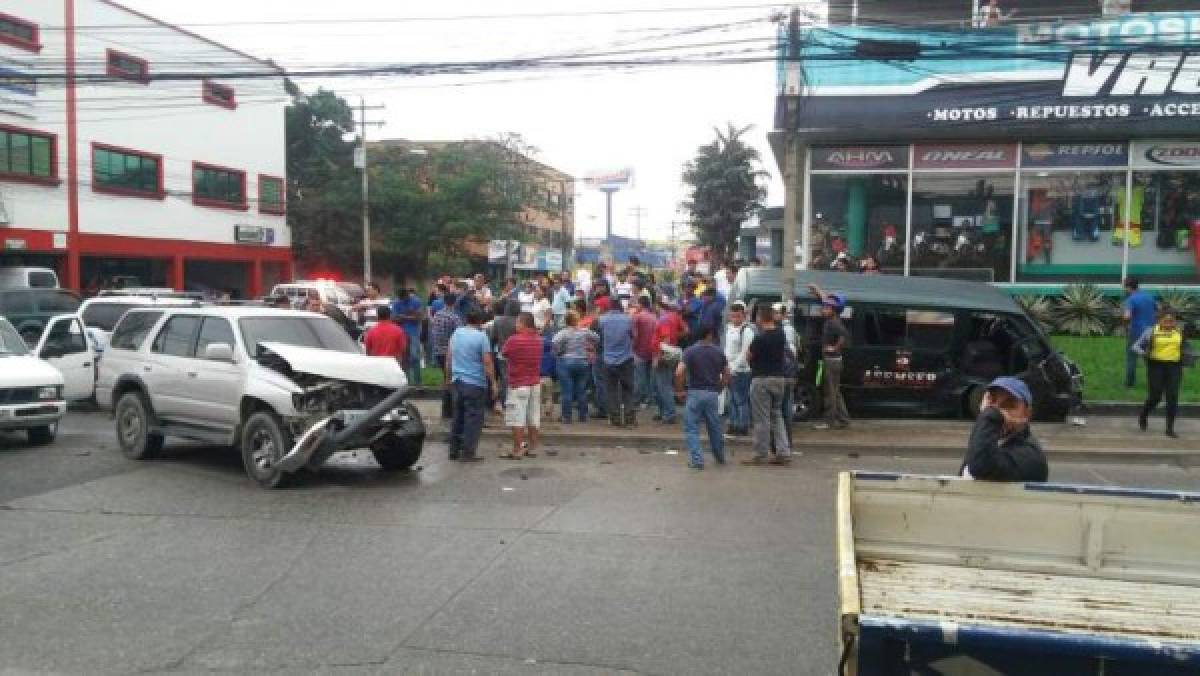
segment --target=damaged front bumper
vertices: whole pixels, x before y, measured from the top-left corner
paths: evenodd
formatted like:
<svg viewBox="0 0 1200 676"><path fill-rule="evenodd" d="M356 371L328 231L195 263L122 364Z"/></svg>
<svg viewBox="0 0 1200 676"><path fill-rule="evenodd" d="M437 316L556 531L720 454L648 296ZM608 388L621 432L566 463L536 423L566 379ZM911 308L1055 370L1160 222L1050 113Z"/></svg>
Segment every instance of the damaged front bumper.
<svg viewBox="0 0 1200 676"><path fill-rule="evenodd" d="M385 436L397 436L423 439L426 433L422 419L412 404L403 402L409 387L401 387L368 410L354 409L341 410L321 419L298 435L297 440L287 454L276 463L276 467L283 472L292 472L306 466L313 467L318 466L339 450L368 447Z"/></svg>

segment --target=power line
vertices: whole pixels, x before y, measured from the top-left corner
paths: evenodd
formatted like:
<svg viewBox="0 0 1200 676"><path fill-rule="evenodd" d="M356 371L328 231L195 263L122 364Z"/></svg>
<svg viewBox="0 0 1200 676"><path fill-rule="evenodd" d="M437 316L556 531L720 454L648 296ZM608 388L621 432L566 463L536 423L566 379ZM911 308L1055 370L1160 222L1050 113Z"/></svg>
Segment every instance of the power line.
<svg viewBox="0 0 1200 676"><path fill-rule="evenodd" d="M590 10L571 12L495 13L424 16L387 16L356 18L345 17L333 18L307 18L178 23L172 25L184 28L251 26L271 26L410 23L510 20L539 20L551 18L581 18L603 16L612 16L739 11L761 9L778 9L792 3L767 3L761 4L707 6L679 6L673 7ZM163 28L140 23L136 24L105 24L75 26L76 31L125 30L132 28ZM824 5L823 0L802 0L801 4ZM65 30L63 26L42 26L41 30Z"/></svg>

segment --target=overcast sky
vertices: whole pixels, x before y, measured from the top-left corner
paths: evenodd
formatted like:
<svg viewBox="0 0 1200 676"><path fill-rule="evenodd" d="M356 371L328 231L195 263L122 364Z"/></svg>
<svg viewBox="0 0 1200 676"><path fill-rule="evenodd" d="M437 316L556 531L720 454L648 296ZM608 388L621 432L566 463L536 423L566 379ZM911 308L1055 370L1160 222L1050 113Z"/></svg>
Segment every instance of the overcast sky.
<svg viewBox="0 0 1200 676"><path fill-rule="evenodd" d="M643 208L641 236L667 238L684 192L680 179L681 165L726 122L756 126L748 138L761 152L771 179L771 205L781 201L781 181L765 140L773 118L774 63L768 62L734 65L673 66L635 72L508 73L484 76L454 76L301 81L308 88L321 84L356 102L359 95L387 109L376 114L387 126L368 131L371 138L449 139L489 137L504 132L518 132L541 151L538 159L578 176L592 170L631 166L636 172L636 187L616 195L613 212L614 234L635 236L635 206ZM443 0L433 3L362 0L347 4L325 0L206 0L197 4L159 0L124 0L125 4L292 69L333 64L495 59L597 50L629 50L692 43L740 41L704 49L710 51L768 48L775 29L766 20L774 10L753 0L626 0L614 3L591 0ZM295 23L283 25L244 25L236 22L590 12L640 10L616 15L439 21L377 21L369 23ZM604 198L580 185L575 222L583 237L604 235ZM728 27L663 38L662 34L719 23ZM656 13L643 10L680 7L709 9Z"/></svg>

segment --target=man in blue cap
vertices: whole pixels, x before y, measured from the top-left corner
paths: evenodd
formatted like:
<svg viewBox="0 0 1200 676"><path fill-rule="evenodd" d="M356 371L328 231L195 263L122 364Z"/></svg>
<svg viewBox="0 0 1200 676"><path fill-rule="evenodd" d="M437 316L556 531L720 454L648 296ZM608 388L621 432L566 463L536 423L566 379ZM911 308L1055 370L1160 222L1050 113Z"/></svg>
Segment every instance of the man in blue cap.
<svg viewBox="0 0 1200 676"><path fill-rule="evenodd" d="M850 419L843 395L840 388L843 368L843 352L849 346L850 333L841 320L841 316L846 304L845 298L840 294L826 292L814 284L810 284L809 289L813 296L821 301L824 320L821 335L821 349L825 421L814 425L814 429L844 429L849 427Z"/></svg>
<svg viewBox="0 0 1200 676"><path fill-rule="evenodd" d="M1048 477L1048 465L1040 443L1032 434L1029 424L1032 414L1032 396L1027 385L1016 377L999 377L988 386L981 403L980 412L969 438L967 452L960 470L962 477L980 480L1018 482L1045 482Z"/></svg>

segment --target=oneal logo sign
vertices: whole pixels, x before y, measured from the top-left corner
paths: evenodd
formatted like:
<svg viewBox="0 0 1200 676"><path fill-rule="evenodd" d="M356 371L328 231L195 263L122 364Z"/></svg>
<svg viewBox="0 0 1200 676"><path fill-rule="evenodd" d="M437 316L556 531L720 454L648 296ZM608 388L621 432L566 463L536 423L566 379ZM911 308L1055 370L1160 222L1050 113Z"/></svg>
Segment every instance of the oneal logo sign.
<svg viewBox="0 0 1200 676"><path fill-rule="evenodd" d="M1173 52L1092 54L1079 52L1073 53L1066 69L1062 93L1064 97L1141 96L1163 96L1169 94L1200 95L1200 53L1177 51Z"/></svg>
<svg viewBox="0 0 1200 676"><path fill-rule="evenodd" d="M1200 163L1200 144L1174 144L1170 145L1153 145L1147 148L1145 152L1146 159L1156 164L1175 166L1194 166Z"/></svg>
<svg viewBox="0 0 1200 676"><path fill-rule="evenodd" d="M826 159L828 163L846 168L872 168L892 164L896 161L890 150L835 150L829 152Z"/></svg>
<svg viewBox="0 0 1200 676"><path fill-rule="evenodd" d="M931 150L924 153L921 157L922 161L928 163L1000 162L1004 162L1008 159L1006 150Z"/></svg>

